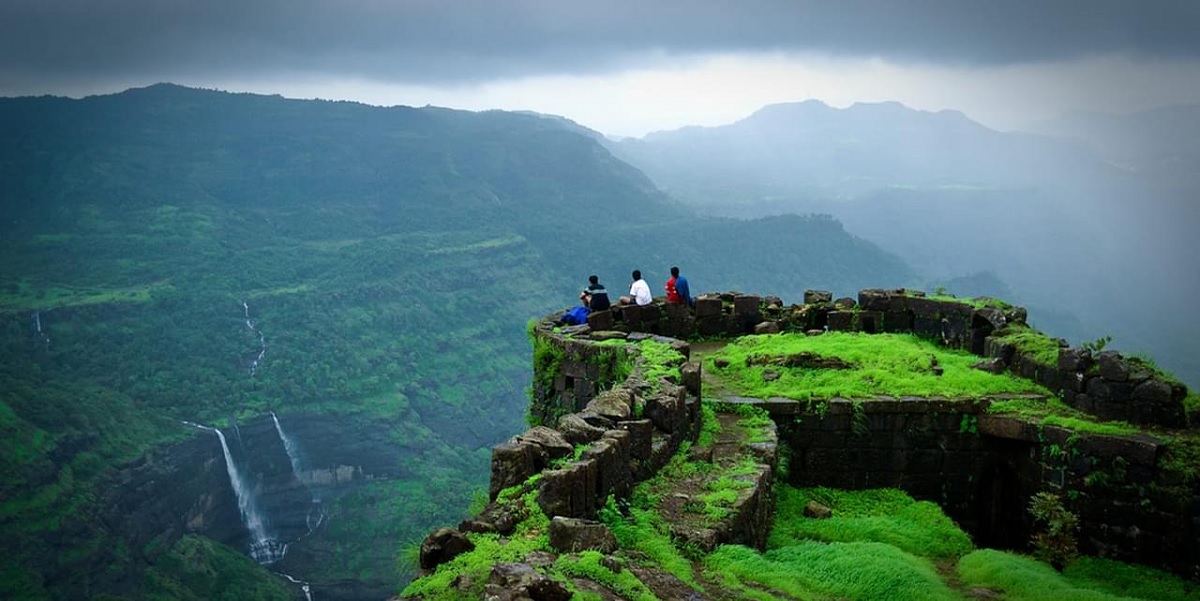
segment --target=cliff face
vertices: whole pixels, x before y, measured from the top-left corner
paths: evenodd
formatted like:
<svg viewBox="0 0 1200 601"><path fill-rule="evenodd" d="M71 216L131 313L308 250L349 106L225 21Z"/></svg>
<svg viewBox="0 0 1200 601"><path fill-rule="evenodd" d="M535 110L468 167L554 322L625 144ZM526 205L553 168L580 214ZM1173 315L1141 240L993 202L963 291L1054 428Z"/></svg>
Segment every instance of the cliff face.
<svg viewBox="0 0 1200 601"><path fill-rule="evenodd" d="M274 568L304 580L314 566L302 547L321 536L331 502L365 482L401 477L410 452L390 438L384 426L366 427L361 423L315 414L291 414L280 417L280 429L271 415L262 415L223 430L237 470L271 540L290 546L288 552ZM195 434L184 441L164 447L117 471L102 505L107 508L101 519L111 538L139 558L126 572L114 573L98 568L93 573L106 573L107 579L77 584L81 595L86 587L132 592L140 590L141 568L154 563L157 556L186 533L201 534L246 554L256 542L239 507L239 499L233 487L220 441L213 431L190 428ZM364 599L384 597L394 589L394 582L336 582L312 582L326 599ZM292 446L291 453L280 434L281 428ZM63 549L70 548L71 540L65 539ZM58 577L70 580L70 573Z"/></svg>

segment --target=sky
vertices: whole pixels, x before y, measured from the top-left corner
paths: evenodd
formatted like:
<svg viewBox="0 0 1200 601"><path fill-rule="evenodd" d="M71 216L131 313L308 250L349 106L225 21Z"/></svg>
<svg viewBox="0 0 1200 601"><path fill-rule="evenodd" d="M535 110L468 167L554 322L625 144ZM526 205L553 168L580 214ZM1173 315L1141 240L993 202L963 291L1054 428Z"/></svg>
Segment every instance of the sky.
<svg viewBox="0 0 1200 601"><path fill-rule="evenodd" d="M998 130L1017 129L1074 109L1119 113L1200 102L1200 0L842 0L835 2L800 0L222 0L3 0L0 4L0 96L55 94L78 97L164 82L300 98L348 99L379 105L444 106L474 110L529 110L562 115L612 136L632 136L689 125L716 125L736 121L766 104L816 99L841 108L857 102L897 101L924 110L954 109Z"/></svg>

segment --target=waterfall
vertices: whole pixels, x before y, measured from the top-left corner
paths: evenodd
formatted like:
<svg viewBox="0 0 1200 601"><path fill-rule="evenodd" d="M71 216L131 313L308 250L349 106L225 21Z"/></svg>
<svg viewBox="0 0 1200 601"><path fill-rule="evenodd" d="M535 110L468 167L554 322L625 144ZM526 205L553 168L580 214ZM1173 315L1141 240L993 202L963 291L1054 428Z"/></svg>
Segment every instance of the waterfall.
<svg viewBox="0 0 1200 601"><path fill-rule="evenodd" d="M281 572L276 572L294 584L298 584L304 594L307 601L312 601L311 588L308 582L302 581L295 578L288 574Z"/></svg>
<svg viewBox="0 0 1200 601"><path fill-rule="evenodd" d="M276 430L284 446L293 469L293 473L298 477L302 470L299 457L299 451L294 441L285 434L276 413L272 410L271 415L273 419Z"/></svg>
<svg viewBox="0 0 1200 601"><path fill-rule="evenodd" d="M249 308L247 300L241 300L244 312L245 325L250 331L258 336L260 348L258 354L251 364L249 370L249 376L254 377L265 355L267 347L264 333L255 324L249 314Z"/></svg>
<svg viewBox="0 0 1200 601"><path fill-rule="evenodd" d="M40 319L40 311L34 311L32 316L34 329L34 333L43 340L48 350L50 343L50 339L47 333L43 331L42 323Z"/></svg>
<svg viewBox="0 0 1200 601"><path fill-rule="evenodd" d="M306 517L306 525L308 532L305 536L310 534L321 525L326 516L320 496L309 483L304 481L301 475L304 471L301 459L301 453L298 443L286 434L276 413L272 410L271 414L277 432L284 446L296 478L308 487L312 504Z"/></svg>
<svg viewBox="0 0 1200 601"><path fill-rule="evenodd" d="M252 490L243 480L232 455L223 432L219 429L184 421L185 424L214 432L219 440L222 448L228 475L237 500L242 521L251 534L250 556L259 564L268 564L276 562L283 557L287 550L286 544L269 537L264 517L257 506Z"/></svg>

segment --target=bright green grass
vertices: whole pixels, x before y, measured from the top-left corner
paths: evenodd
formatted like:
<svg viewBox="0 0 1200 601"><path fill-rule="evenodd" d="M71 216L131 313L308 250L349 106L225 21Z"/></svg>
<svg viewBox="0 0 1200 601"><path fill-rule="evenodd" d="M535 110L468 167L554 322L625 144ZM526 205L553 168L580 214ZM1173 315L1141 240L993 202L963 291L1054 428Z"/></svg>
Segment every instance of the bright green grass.
<svg viewBox="0 0 1200 601"><path fill-rule="evenodd" d="M809 541L761 553L742 546L722 546L704 560L705 570L746 582L754 582L800 599L841 599L871 601L956 601L962 599L940 579L931 561L907 553L889 544L873 542L829 543Z"/></svg>
<svg viewBox="0 0 1200 601"><path fill-rule="evenodd" d="M1009 309L1012 305L1002 300L985 297L973 298L964 298L946 294L926 294L923 298L936 301L947 302L953 302L970 306L977 309L986 308ZM910 294L908 296L916 297L916 295Z"/></svg>
<svg viewBox="0 0 1200 601"><path fill-rule="evenodd" d="M927 501L917 501L902 491L895 489L878 489L849 491L820 487L798 489L780 485L777 489L776 521L768 540L768 547L774 549L793 545L806 540L830 542L882 542L912 554L930 558L955 557L968 553L974 548L969 536L956 526L937 505ZM833 509L833 517L826 519L804 518L803 509L808 500L814 500Z"/></svg>
<svg viewBox="0 0 1200 601"><path fill-rule="evenodd" d="M654 510L635 507L630 510L630 517L624 517L613 506L601 509L599 517L610 528L624 551L632 550L644 554L652 564L694 587L699 589L693 573L691 561L684 556L672 541L668 526Z"/></svg>
<svg viewBox="0 0 1200 601"><path fill-rule="evenodd" d="M585 551L578 554L560 556L554 565L555 569L567 576L585 578L602 585L624 598L633 601L657 601L657 597L639 580L629 571L614 572L600 563L604 555L596 551Z"/></svg>
<svg viewBox="0 0 1200 601"><path fill-rule="evenodd" d="M19 293L0 296L0 311L22 311L45 310L64 307L109 303L144 303L150 301L154 292L172 290L171 285L166 282L159 282L154 284L116 288L53 286L36 289L22 285Z"/></svg>
<svg viewBox="0 0 1200 601"><path fill-rule="evenodd" d="M520 497L527 514L510 537L503 538L496 534L467 533L468 538L476 545L474 550L461 554L450 561L437 567L434 573L412 581L400 594L405 597L419 597L430 600L449 601L481 598L492 564L523 561L527 554L534 551L550 551L548 532L549 520L536 503L537 490L535 484L539 476L535 476L523 485L502 491L496 502L512 502L522 488L531 489ZM455 589L450 585L459 578L475 583L474 589L467 593Z"/></svg>
<svg viewBox="0 0 1200 601"><path fill-rule="evenodd" d="M966 585L1002 591L1005 599L1025 601L1123 601L1144 600L1167 601L1197 599L1200 594L1200 586L1183 580L1162 571L1095 558L1080 558L1060 574L1048 565L1032 558L989 549L977 551L962 557L957 570Z"/></svg>
<svg viewBox="0 0 1200 601"><path fill-rule="evenodd" d="M1067 405L1058 398L1053 397L1042 400L1034 399L1018 399L993 402L988 408L988 413L1011 415L1038 421L1041 425L1052 425L1077 431L1111 435L1129 435L1143 433L1142 429L1124 422L1115 421L1107 422L1098 422L1095 417Z"/></svg>
<svg viewBox="0 0 1200 601"><path fill-rule="evenodd" d="M680 377L680 367L685 361L685 357L678 351L674 349L668 344L652 340L643 340L638 343L639 351L643 360L643 374L645 379L653 385L661 378L667 378L678 382Z"/></svg>
<svg viewBox="0 0 1200 601"><path fill-rule="evenodd" d="M933 343L911 335L830 332L820 336L789 334L743 337L712 354L704 367L720 378L739 394L757 398L782 397L800 400L840 397L864 399L880 395L964 398L977 398L993 394L1034 392L1049 394L1044 388L1011 375L997 375L970 368L980 358L965 352L942 349ZM747 358L753 356L781 357L802 352L842 359L857 367L850 369L812 369L746 365ZM716 368L712 361L717 358L727 359L731 364L723 369ZM944 371L942 376L935 375L931 369L933 356ZM779 373L779 379L771 382L763 381L765 371Z"/></svg>
<svg viewBox="0 0 1200 601"><path fill-rule="evenodd" d="M1058 341L1040 332L1024 326L1011 325L996 332L992 337L997 338L1014 345L1020 353L1031 357L1038 362L1052 367L1057 366L1060 347Z"/></svg>

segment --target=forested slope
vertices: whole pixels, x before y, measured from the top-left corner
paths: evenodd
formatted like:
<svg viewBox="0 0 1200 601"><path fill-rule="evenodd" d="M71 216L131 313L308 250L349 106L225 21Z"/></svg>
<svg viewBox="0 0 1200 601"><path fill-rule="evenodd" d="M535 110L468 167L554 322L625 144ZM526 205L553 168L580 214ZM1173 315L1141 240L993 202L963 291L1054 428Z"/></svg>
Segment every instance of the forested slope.
<svg viewBox="0 0 1200 601"><path fill-rule="evenodd" d="M670 264L681 264L697 291L740 287L796 295L809 286L848 292L867 286L912 284L916 279L901 261L847 234L831 219L790 217L743 222L700 218L663 197L641 173L616 159L594 140L539 116L364 105L221 93L160 85L106 97L0 99L0 531L8 551L0 561L0 596L7 598L72 598L106 593L136 597L216 597L235 589L244 598L281 595L274 578L207 542L165 534L152 544L133 546L106 505L122 468L144 464L147 451L202 435L179 420L224 426L269 412L325 416L340 431L379 431L408 458L388 476L331 502L329 526L304 543L329 558L299 575L319 581L400 582L392 563L403 543L465 513L472 491L484 484L489 446L523 429L529 371L525 321L570 303L590 272L616 292L624 291L629 270L640 266L657 290ZM225 590L189 571L217 574Z"/></svg>

